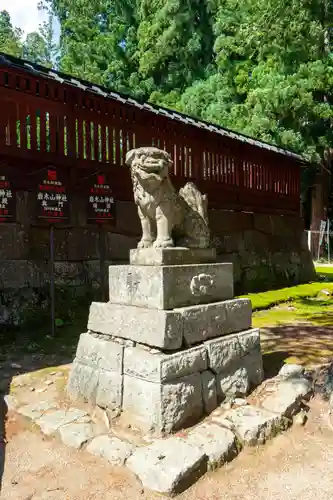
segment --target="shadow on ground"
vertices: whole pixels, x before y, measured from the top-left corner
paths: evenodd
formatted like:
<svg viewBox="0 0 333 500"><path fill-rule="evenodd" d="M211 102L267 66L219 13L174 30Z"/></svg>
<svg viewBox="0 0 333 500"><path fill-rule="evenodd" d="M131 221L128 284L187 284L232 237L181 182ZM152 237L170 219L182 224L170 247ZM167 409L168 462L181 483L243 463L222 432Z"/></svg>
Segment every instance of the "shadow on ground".
<svg viewBox="0 0 333 500"><path fill-rule="evenodd" d="M264 363L266 370L274 373L285 361L292 362L296 362L305 365L313 365L326 363L332 360L333 356L333 326L322 326L303 324L298 324L294 325L284 325L266 328L262 329L262 348L264 355Z"/></svg>
<svg viewBox="0 0 333 500"><path fill-rule="evenodd" d="M40 330L29 331L13 330L8 331L0 330L0 378L0 495L5 464L6 434L6 423L9 413L5 398L10 392L10 388L13 378L19 375L35 372L39 370L66 365L72 362L77 345L79 336L84 330L84 322L79 322L78 324L56 329L56 335L53 337Z"/></svg>

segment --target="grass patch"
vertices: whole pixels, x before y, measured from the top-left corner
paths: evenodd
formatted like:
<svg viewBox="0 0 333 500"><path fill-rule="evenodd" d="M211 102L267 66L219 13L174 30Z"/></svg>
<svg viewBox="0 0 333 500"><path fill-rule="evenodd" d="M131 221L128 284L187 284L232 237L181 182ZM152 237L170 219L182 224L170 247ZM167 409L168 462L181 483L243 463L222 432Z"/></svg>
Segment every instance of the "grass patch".
<svg viewBox="0 0 333 500"><path fill-rule="evenodd" d="M288 324L306 323L310 325L323 326L333 326L333 298L321 299L308 297L304 297L290 302L284 303L267 310L258 310L253 313L253 326L262 328L265 327L278 326Z"/></svg>
<svg viewBox="0 0 333 500"><path fill-rule="evenodd" d="M294 286L277 290L271 290L266 292L252 293L241 297L251 299L253 311L271 308L271 307L294 300L298 300L306 298L316 297L324 288L333 293L333 283L326 283L320 282L318 283L312 283Z"/></svg>

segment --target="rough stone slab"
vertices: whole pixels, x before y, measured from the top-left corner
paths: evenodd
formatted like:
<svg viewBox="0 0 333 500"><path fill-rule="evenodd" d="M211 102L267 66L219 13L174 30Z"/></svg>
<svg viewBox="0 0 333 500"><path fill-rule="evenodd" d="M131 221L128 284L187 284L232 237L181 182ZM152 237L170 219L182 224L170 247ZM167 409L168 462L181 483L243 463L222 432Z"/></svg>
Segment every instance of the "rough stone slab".
<svg viewBox="0 0 333 500"><path fill-rule="evenodd" d="M96 395L96 404L101 407L105 408L114 409L121 408L122 403L123 381L123 375L118 373L101 370L100 369L98 377L98 383Z"/></svg>
<svg viewBox="0 0 333 500"><path fill-rule="evenodd" d="M173 495L180 492L197 480L199 476L203 474L207 466L205 453L202 449L179 438L174 437L164 440L160 440L149 446L137 449L127 461L126 465L133 473L137 475L145 487L161 494L169 495Z"/></svg>
<svg viewBox="0 0 333 500"><path fill-rule="evenodd" d="M133 418L133 423L145 432L168 433L193 424L199 420L203 413L202 388L200 373L190 375L163 384L151 382L126 375L124 375L123 410Z"/></svg>
<svg viewBox="0 0 333 500"><path fill-rule="evenodd" d="M66 410L59 410L50 412L43 415L34 422L40 427L42 432L47 435L51 435L57 431L63 426L74 422L83 417L87 415L87 413L81 410L73 408Z"/></svg>
<svg viewBox="0 0 333 500"><path fill-rule="evenodd" d="M260 351L260 333L259 329L251 329L228 336L208 341L205 344L208 352L209 368L216 373L227 370L229 366L237 362L252 351L256 349Z"/></svg>
<svg viewBox="0 0 333 500"><path fill-rule="evenodd" d="M183 265L203 263L210 263L216 261L216 250L212 248L208 249L195 249L175 247L173 248L158 248L136 249L130 249L130 265L154 265L158 266L163 265Z"/></svg>
<svg viewBox="0 0 333 500"><path fill-rule="evenodd" d="M302 365L292 364L287 363L283 365L278 374L279 377L287 379L290 378L294 378L301 377L304 375L305 369Z"/></svg>
<svg viewBox="0 0 333 500"><path fill-rule="evenodd" d="M72 447L76 449L80 449L84 444L94 436L94 431L93 426L89 423L73 423L60 427L59 431L61 438L62 442L66 445Z"/></svg>
<svg viewBox="0 0 333 500"><path fill-rule="evenodd" d="M99 368L120 373L122 372L123 354L124 347L118 343L93 337L89 332L81 334L76 353L76 357L84 363Z"/></svg>
<svg viewBox="0 0 333 500"><path fill-rule="evenodd" d="M217 395L216 380L215 376L211 371L207 370L201 374L202 383L203 401L204 413L209 414L215 410L218 404L217 399Z"/></svg>
<svg viewBox="0 0 333 500"><path fill-rule="evenodd" d="M103 435L95 438L89 444L86 449L86 451L94 455L99 457L104 458L113 465L123 465L133 452L135 448L133 445L127 442L123 441L116 437L112 437L107 435Z"/></svg>
<svg viewBox="0 0 333 500"><path fill-rule="evenodd" d="M176 309L183 314L184 325L183 330L184 340L187 345L191 345L208 339L246 330L250 329L252 322L252 308L250 300L246 299L233 299L221 302L217 302L205 305L197 305L192 307ZM242 341L230 341L230 355L233 351L232 347ZM217 351L219 352L221 346L217 345ZM245 337L253 335L249 333L247 336L244 332ZM250 344L250 339L247 343Z"/></svg>
<svg viewBox="0 0 333 500"><path fill-rule="evenodd" d="M44 401L40 401L40 402L23 406L17 409L17 412L33 420L39 419L46 411L56 408L57 406L55 402Z"/></svg>
<svg viewBox="0 0 333 500"><path fill-rule="evenodd" d="M254 446L258 444L263 444L266 440L271 438L287 428L287 422L285 418L269 411L248 405L233 409L222 416L214 416L213 421L222 425L224 425L226 421L230 422L233 429L242 442L250 446Z"/></svg>
<svg viewBox="0 0 333 500"><path fill-rule="evenodd" d="M223 402L221 401L232 399L235 397L239 397L244 396L248 394L250 388L250 384L249 380L248 373L245 367L241 366L233 370L222 372L216 375L216 380L218 401Z"/></svg>
<svg viewBox="0 0 333 500"><path fill-rule="evenodd" d="M295 415L300 408L302 400L310 397L312 390L311 384L307 379L301 378L295 378L293 379L288 379L280 383L272 394L266 397L262 403L262 407L272 412L276 413L285 417L290 418Z"/></svg>
<svg viewBox="0 0 333 500"><path fill-rule="evenodd" d="M99 370L81 363L75 358L70 373L66 389L67 393L71 400L75 401L78 400L82 400L93 405L96 403L96 395L98 384Z"/></svg>
<svg viewBox="0 0 333 500"><path fill-rule="evenodd" d="M112 335L167 350L172 350L179 349L182 344L182 317L181 313L174 311L167 311L115 304L93 302L90 307L88 323L88 329L100 333L107 335Z"/></svg>
<svg viewBox="0 0 333 500"><path fill-rule="evenodd" d="M181 307L230 299L233 297L233 267L231 263L217 263L211 264L174 265L166 266L109 266L109 299L112 303L168 310Z"/></svg>
<svg viewBox="0 0 333 500"><path fill-rule="evenodd" d="M208 456L208 467L210 470L220 467L225 463L236 457L238 453L238 449L235 436L229 429L223 428L216 424L212 423L203 423L195 428L195 429L188 434L187 441L200 448Z"/></svg>
<svg viewBox="0 0 333 500"><path fill-rule="evenodd" d="M153 353L136 345L136 347L125 348L124 357L124 364L123 368L125 374L153 382L164 382L188 375L193 373L205 371L207 367L207 352L204 346L199 346L177 352L171 354Z"/></svg>

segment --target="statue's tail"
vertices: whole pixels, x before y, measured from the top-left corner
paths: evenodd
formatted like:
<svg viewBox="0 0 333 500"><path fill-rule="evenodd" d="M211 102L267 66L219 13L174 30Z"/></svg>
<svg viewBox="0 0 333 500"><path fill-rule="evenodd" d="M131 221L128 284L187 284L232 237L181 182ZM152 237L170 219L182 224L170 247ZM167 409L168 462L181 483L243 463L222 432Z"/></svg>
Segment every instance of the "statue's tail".
<svg viewBox="0 0 333 500"><path fill-rule="evenodd" d="M194 211L198 212L208 227L208 200L207 195L202 195L193 182L188 182L184 187L180 189L179 194L185 201Z"/></svg>

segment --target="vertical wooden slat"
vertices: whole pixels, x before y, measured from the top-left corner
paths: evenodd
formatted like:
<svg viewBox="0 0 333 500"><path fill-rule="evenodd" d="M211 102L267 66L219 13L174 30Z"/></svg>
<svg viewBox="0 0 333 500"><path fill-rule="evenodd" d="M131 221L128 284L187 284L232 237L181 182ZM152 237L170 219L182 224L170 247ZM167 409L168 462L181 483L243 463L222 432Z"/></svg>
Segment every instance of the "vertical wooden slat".
<svg viewBox="0 0 333 500"><path fill-rule="evenodd" d="M1 149L6 147L7 145L7 136L8 116L9 112L7 104L8 103L4 100L1 104L0 123L0 147Z"/></svg>
<svg viewBox="0 0 333 500"><path fill-rule="evenodd" d="M84 130L85 150L85 160L90 161L91 159L92 154L92 150L91 145L92 147L91 136L91 122L89 118L85 118L84 121Z"/></svg>
<svg viewBox="0 0 333 500"><path fill-rule="evenodd" d="M101 160L104 164L107 160L107 151L106 144L107 140L106 131L106 127L104 123L101 123L100 133L101 141L101 155L100 153Z"/></svg>
<svg viewBox="0 0 333 500"><path fill-rule="evenodd" d="M58 143L58 124L57 117L53 111L49 113L49 132L50 152L53 153L57 153Z"/></svg>
<svg viewBox="0 0 333 500"><path fill-rule="evenodd" d="M42 106L40 109L40 149L41 153L46 153L47 151L46 129L46 111Z"/></svg>

